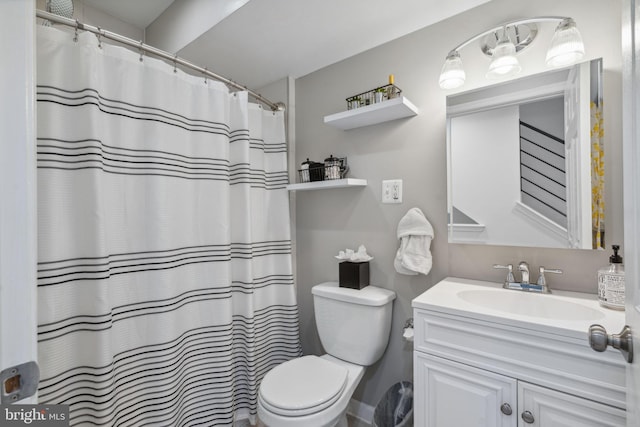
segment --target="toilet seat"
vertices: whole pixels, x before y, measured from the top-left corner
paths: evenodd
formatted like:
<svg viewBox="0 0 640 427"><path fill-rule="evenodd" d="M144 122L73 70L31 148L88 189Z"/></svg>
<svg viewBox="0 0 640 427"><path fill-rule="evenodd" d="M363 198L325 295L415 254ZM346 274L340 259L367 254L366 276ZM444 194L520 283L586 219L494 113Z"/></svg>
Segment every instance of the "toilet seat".
<svg viewBox="0 0 640 427"><path fill-rule="evenodd" d="M348 371L345 367L316 356L304 356L284 363L271 370L263 379L260 388L259 397L265 408L276 414L287 416L300 416L312 414L323 410L335 403L344 391L347 383Z"/></svg>

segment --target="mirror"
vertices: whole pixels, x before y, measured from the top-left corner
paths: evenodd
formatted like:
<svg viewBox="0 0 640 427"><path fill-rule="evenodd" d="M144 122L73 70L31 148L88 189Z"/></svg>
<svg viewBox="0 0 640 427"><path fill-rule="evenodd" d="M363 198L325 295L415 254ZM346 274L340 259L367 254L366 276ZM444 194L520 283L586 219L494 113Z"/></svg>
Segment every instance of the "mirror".
<svg viewBox="0 0 640 427"><path fill-rule="evenodd" d="M604 247L604 168L602 149L602 59L597 59L567 68L529 76L447 97L447 135L449 242L534 247L595 249Z"/></svg>

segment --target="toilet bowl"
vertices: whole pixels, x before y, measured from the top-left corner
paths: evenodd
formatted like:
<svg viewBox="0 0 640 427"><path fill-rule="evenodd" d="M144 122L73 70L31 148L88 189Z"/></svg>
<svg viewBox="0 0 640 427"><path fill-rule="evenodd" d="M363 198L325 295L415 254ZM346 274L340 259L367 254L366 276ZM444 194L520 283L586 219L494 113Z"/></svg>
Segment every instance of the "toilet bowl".
<svg viewBox="0 0 640 427"><path fill-rule="evenodd" d="M258 400L258 417L265 425L276 427L302 426L307 427L323 427L336 426L346 415L346 409L353 393L364 373L365 367L346 362L328 355L321 356L306 356L281 364L269 372L261 384Z"/></svg>
<svg viewBox="0 0 640 427"><path fill-rule="evenodd" d="M258 417L267 427L346 427L346 410L352 395L363 375L366 367L376 362L382 355L387 345L390 331L392 302L396 293L385 289L369 286L360 290L339 287L337 283L329 282L313 287L315 317L321 342L328 353L322 356L304 356L278 365L266 374L261 383L258 398Z"/></svg>

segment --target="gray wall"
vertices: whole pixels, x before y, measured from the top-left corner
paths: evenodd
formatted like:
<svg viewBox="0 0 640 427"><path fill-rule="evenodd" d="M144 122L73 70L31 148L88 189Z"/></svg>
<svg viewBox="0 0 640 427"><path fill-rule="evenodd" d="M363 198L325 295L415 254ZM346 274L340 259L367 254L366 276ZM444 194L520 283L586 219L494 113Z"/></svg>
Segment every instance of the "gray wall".
<svg viewBox="0 0 640 427"><path fill-rule="evenodd" d="M564 140L564 97L558 97L520 105L520 119L525 122L563 140Z"/></svg>
<svg viewBox="0 0 640 427"><path fill-rule="evenodd" d="M311 289L316 283L338 279L337 261L332 257L340 250L364 244L375 258L371 264L371 283L397 292L389 347L381 360L367 371L353 398L373 406L389 386L398 381L412 378L412 345L402 340L402 325L412 315L411 300L445 277L452 276L501 281L504 273L491 269L493 263L515 263L526 259L534 268L541 265L564 269L565 275L551 277L551 288L596 292L596 269L607 264L608 252L447 244L445 117L445 92L438 87L439 72L448 50L477 33L511 19L545 15L570 15L576 20L587 47L587 59L604 57L607 160L607 243L622 242L622 220L620 140L620 2L596 0L540 0L534 2L495 0L473 10L297 79L295 90L295 164L299 165L306 157L320 161L331 154L348 157L352 177L368 179L366 188L298 192L294 195L298 294L303 348L307 354L323 354L314 325ZM323 124L323 116L344 110L346 97L386 83L388 74L394 74L396 83L420 110L419 116L343 132ZM433 268L428 276L405 276L396 274L392 263L397 248L396 227L401 217L413 206L421 208L435 229L435 238L432 244ZM461 51L467 72L467 88L486 84L484 74L489 61L476 53L477 47L469 46ZM521 57L524 70L529 73L543 71L544 52L550 40L542 35ZM380 204L381 183L382 179L404 179L404 203L395 205Z"/></svg>

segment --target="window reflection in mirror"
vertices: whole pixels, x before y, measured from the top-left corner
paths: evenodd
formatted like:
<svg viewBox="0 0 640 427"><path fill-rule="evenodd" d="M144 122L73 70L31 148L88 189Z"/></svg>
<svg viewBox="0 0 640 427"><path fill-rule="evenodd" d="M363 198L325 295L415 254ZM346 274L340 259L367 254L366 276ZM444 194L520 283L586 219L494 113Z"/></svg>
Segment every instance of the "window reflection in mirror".
<svg viewBox="0 0 640 427"><path fill-rule="evenodd" d="M449 239L450 243L471 243L516 246L593 249L604 247L604 165L602 157L602 60L598 59L563 69L539 74L447 97L447 120Z"/></svg>

